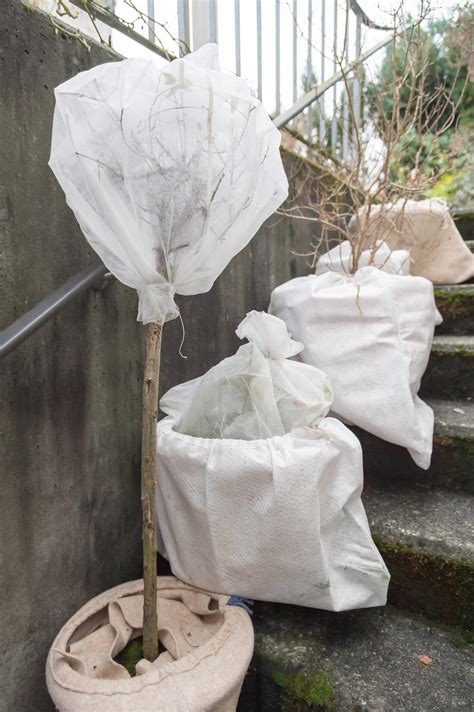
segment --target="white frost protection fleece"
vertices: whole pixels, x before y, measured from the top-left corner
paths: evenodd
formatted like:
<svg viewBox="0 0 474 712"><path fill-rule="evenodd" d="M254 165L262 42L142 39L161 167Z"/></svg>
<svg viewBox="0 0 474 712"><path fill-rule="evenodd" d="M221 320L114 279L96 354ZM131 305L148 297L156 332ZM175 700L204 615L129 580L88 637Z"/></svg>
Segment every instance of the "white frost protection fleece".
<svg viewBox="0 0 474 712"><path fill-rule="evenodd" d="M360 496L363 480L361 447L356 437L340 422L331 418L322 419L318 427L300 429L282 436L257 440L203 439L173 431L173 419L168 417L159 422L157 436L157 511L160 551L169 559L174 576L193 585L210 587L220 592L263 600L307 606L335 611L384 605L390 576L372 540Z"/></svg>
<svg viewBox="0 0 474 712"><path fill-rule="evenodd" d="M89 243L118 280L139 291L138 319L145 322L170 320L178 315L174 293L189 295L208 291L234 255L247 244L262 224L287 197L288 186L279 152L280 134L243 79L220 71L216 45L206 45L194 53L163 66L154 59L132 59L104 64L83 72L57 87L50 164Z"/></svg>
<svg viewBox="0 0 474 712"><path fill-rule="evenodd" d="M331 272L294 279L273 290L269 311L286 321L289 332L306 346L300 357L307 363L314 365L328 373L334 390L333 412L344 420L360 427L383 439L407 448L416 463L425 470L429 467L431 457L434 419L432 409L417 396L422 376L428 363L437 315L432 284L425 278L392 274L370 266L359 269L353 276Z"/></svg>
<svg viewBox="0 0 474 712"><path fill-rule="evenodd" d="M330 409L333 397L329 380L326 374L309 365L289 359L304 349L303 345L292 340L283 321L266 313L251 311L243 320L236 331L237 336L250 342L240 347L236 354L222 361L201 377L170 389L161 399L160 407L166 414L173 416L176 431L197 437L220 438L230 438L250 440L284 434L297 427L317 425Z"/></svg>
<svg viewBox="0 0 474 712"><path fill-rule="evenodd" d="M392 250L409 249L411 260L410 271L412 275L423 276L438 284L457 284L474 277L474 257L458 230L446 204L442 200L434 198L419 201L411 200L400 200L392 204L371 206L369 215L366 208L361 208L357 216L352 217L349 227L356 237L359 231L368 245L376 239L385 240Z"/></svg>
<svg viewBox="0 0 474 712"><path fill-rule="evenodd" d="M373 266L386 272L394 274L409 274L410 270L410 255L408 251L404 250L391 250L385 242L379 241L374 244L373 249L367 249L362 251L359 257L358 264L359 269L366 266ZM348 274L352 274L353 255L351 242L345 241L337 245L319 258L316 267L316 275L331 271Z"/></svg>
<svg viewBox="0 0 474 712"><path fill-rule="evenodd" d="M360 444L353 434L337 420L325 418L333 399L327 375L312 366L289 359L304 348L290 338L284 323L274 316L253 311L239 324L236 334L250 341L199 379L172 388L160 401L160 407L171 416L158 424L157 463L157 507L161 551L168 557L174 574L186 582L204 583L219 592L335 610L384 604L389 575L372 541L360 497L363 476Z"/></svg>

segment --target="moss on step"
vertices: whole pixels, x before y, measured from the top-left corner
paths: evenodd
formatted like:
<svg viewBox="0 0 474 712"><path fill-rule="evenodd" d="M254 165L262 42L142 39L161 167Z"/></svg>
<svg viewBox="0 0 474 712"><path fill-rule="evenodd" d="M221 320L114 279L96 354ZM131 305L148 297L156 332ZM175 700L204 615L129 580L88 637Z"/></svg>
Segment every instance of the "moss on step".
<svg viewBox="0 0 474 712"><path fill-rule="evenodd" d="M444 318L461 317L470 316L474 315L474 292L465 290L451 290L440 288L435 288L434 292L437 306Z"/></svg>
<svg viewBox="0 0 474 712"><path fill-rule="evenodd" d="M434 433L433 442L443 447L457 448L462 450L466 454L474 454L474 440L472 437L460 435L451 435L447 433L440 435Z"/></svg>
<svg viewBox="0 0 474 712"><path fill-rule="evenodd" d="M282 712L327 711L333 709L336 697L329 675L323 670L318 670L309 676L300 672L293 674L278 672L272 673L272 679L281 690L280 707Z"/></svg>
<svg viewBox="0 0 474 712"><path fill-rule="evenodd" d="M452 640L456 646L464 648L469 646L474 645L474 632L467 630L463 628L459 628L454 631L452 636Z"/></svg>
<svg viewBox="0 0 474 712"><path fill-rule="evenodd" d="M382 536L374 534L374 540L380 551L391 574L391 580L389 588L388 600L396 606L420 613L450 625L460 626L467 631L474 631L474 613L472 602L474 595L474 566L471 562L457 560L453 558L434 555L418 548L385 540Z"/></svg>
<svg viewBox="0 0 474 712"><path fill-rule="evenodd" d="M461 356L464 358L474 358L474 352L470 346L461 343L459 344L449 344L440 346L434 342L432 354L433 359L433 355L437 358L451 358L455 356Z"/></svg>
<svg viewBox="0 0 474 712"><path fill-rule="evenodd" d="M435 455L439 462L439 468L442 474L441 481L445 487L447 485L456 489L464 489L467 491L472 491L474 476L474 441L473 437L460 435L453 435L447 434L439 435L435 433L433 439L433 454L432 463Z"/></svg>

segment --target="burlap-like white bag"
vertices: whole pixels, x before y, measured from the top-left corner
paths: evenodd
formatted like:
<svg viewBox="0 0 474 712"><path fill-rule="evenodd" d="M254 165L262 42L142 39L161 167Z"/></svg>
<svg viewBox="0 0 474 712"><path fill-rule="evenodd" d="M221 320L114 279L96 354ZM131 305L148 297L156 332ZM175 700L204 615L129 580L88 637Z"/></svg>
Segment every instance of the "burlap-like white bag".
<svg viewBox="0 0 474 712"><path fill-rule="evenodd" d="M143 580L125 583L101 594L87 603L66 623L57 636L48 655L46 670L47 686L56 708L63 712L235 712L241 687L253 652L253 628L248 614L240 607L226 605L229 598L197 589L171 577L159 577L157 602L160 641L165 648L154 663L143 660L138 663L136 676L132 678L124 667L112 659L124 648L128 641L141 635L143 622Z"/></svg>
<svg viewBox="0 0 474 712"><path fill-rule="evenodd" d="M317 366L329 375L334 393L333 412L345 421L361 427L383 439L407 448L416 463L425 470L429 467L432 449L434 412L417 395L422 377L427 365L438 315L431 282L421 277L393 274L367 265L352 275L331 272L294 279L276 288L272 293L269 311L284 320L291 335L306 346L299 356L307 363Z"/></svg>
<svg viewBox="0 0 474 712"><path fill-rule="evenodd" d="M389 574L373 542L360 497L363 479L361 447L356 437L339 421L325 417L333 401L328 376L314 367L290 359L304 347L291 339L284 323L274 316L253 311L238 325L237 335L250 341L199 378L172 388L160 401L161 408L170 415L157 425L157 515L160 534L160 550L169 559L174 575L194 585L211 587L222 593L338 611L385 604Z"/></svg>
<svg viewBox="0 0 474 712"><path fill-rule="evenodd" d="M159 549L169 559L174 575L195 585L206 583L219 591L255 599L300 605L338 611L386 604L389 575L384 563L372 540L366 516L360 497L363 479L361 447L356 437L340 422L331 418L324 418L318 427L300 429L286 435L257 440L214 439L194 437L174 431L172 418L166 418L158 424L157 455L157 513L160 533Z"/></svg>
<svg viewBox="0 0 474 712"><path fill-rule="evenodd" d="M360 235L367 246L373 244L375 240L385 241L392 250L407 249L410 253L411 259L410 274L425 277L435 283L448 284L457 284L474 277L474 257L459 232L444 202L437 199L429 199L421 201L401 200L393 204L372 206L369 215L364 207L350 221L350 229L356 235Z"/></svg>

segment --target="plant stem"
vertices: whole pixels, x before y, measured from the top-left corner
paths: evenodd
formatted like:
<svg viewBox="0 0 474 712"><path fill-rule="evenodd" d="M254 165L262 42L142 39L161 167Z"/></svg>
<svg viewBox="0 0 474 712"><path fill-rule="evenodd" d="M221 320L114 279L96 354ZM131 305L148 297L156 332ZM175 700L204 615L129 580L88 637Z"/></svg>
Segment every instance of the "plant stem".
<svg viewBox="0 0 474 712"><path fill-rule="evenodd" d="M162 325L156 322L146 325L146 357L143 388L142 451L141 478L141 494L143 521L142 537L143 541L144 614L143 619L143 653L146 660L153 661L158 657L158 622L156 602L157 594L157 557L156 534L156 473L155 469L156 455L159 378Z"/></svg>

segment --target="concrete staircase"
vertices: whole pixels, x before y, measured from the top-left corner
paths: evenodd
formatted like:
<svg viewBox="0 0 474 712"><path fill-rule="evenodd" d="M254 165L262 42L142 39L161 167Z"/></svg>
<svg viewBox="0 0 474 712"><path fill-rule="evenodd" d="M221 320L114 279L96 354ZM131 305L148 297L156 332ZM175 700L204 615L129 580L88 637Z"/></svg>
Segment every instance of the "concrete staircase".
<svg viewBox="0 0 474 712"><path fill-rule="evenodd" d="M262 712L324 710L347 712L445 712L474 709L474 669L469 644L473 642L474 614L474 517L472 508L474 488L474 284L435 288L436 300L445 322L438 328L420 394L435 410L435 431L432 464L428 472L417 468L406 451L356 429L364 450L365 488L363 497L373 535L392 575L388 607L336 614L283 605L257 604L254 619L256 638L255 654L239 703L240 712Z"/></svg>

